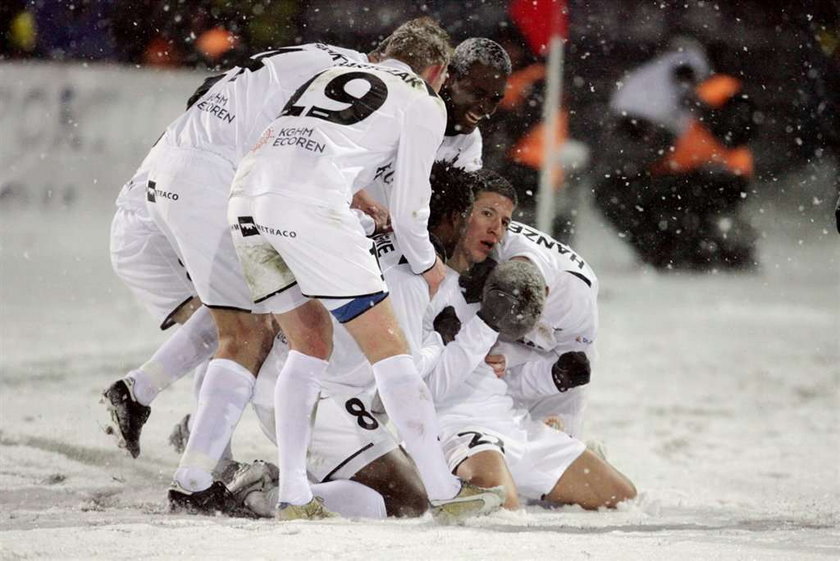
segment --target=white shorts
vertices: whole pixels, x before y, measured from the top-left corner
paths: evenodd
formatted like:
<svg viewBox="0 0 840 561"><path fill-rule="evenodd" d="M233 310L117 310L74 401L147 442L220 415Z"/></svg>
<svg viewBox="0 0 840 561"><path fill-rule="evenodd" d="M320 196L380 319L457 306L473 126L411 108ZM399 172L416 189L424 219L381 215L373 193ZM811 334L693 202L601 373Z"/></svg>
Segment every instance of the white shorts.
<svg viewBox="0 0 840 561"><path fill-rule="evenodd" d="M227 201L234 170L230 162L207 152L198 150L159 145L154 148L146 161L149 169L149 181L146 187L148 212L166 236L188 271L202 302L209 307L251 310L252 302L227 226Z"/></svg>
<svg viewBox="0 0 840 561"><path fill-rule="evenodd" d="M458 430L443 434L441 439L443 450L449 466L454 471L460 463L479 452L490 450L497 451L504 456L520 495L529 499L540 500L553 489L557 482L566 470L585 451L585 444L543 424L528 420L523 422L525 429L514 429L502 432L479 426L466 425Z"/></svg>
<svg viewBox="0 0 840 561"><path fill-rule="evenodd" d="M386 287L376 259L371 252L373 246L356 216L348 206L320 206L280 195L268 194L255 197L236 196L231 198L228 215L231 233L252 292L251 297L263 305L263 310L278 313L286 312L300 305L300 296L322 300L327 309L334 309L353 299L385 292Z"/></svg>
<svg viewBox="0 0 840 561"><path fill-rule="evenodd" d="M164 330L174 325L171 317L179 308L197 294L184 266L169 241L143 207L135 209L118 208L111 225L110 246L111 263L115 272L133 293L140 303L146 307ZM136 189L145 189L137 185Z"/></svg>
<svg viewBox="0 0 840 561"><path fill-rule="evenodd" d="M374 387L359 389L347 388L345 394L340 386L329 386L336 392L330 398L322 393L315 410L312 434L307 456L310 479L317 482L352 478L359 470L398 447L398 442L382 421L371 414ZM276 342L257 379L252 403L264 434L276 444L273 396L276 379L285 358L287 351L282 343Z"/></svg>

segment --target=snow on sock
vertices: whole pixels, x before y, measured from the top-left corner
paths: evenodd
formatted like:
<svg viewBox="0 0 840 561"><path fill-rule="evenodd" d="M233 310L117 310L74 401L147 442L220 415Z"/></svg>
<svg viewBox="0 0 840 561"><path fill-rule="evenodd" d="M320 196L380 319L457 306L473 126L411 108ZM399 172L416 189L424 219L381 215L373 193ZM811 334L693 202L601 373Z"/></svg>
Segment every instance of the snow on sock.
<svg viewBox="0 0 840 561"><path fill-rule="evenodd" d="M253 392L255 378L247 369L233 361L225 359L215 359L210 362L201 390L192 430L178 469L175 474L175 479L181 487L189 491L198 491L208 488L213 482L212 473L230 442L234 430Z"/></svg>
<svg viewBox="0 0 840 561"><path fill-rule="evenodd" d="M134 379L133 393L136 400L143 405L149 405L158 393L211 357L218 346L218 341L216 327L208 309L202 306L193 313L191 317L166 340L147 362L138 369L132 371L125 377Z"/></svg>
<svg viewBox="0 0 840 561"><path fill-rule="evenodd" d="M290 351L287 359L278 376L274 391L276 440L278 445L279 489L279 501L298 505L308 503L312 498L312 494L307 476L306 463L306 452L310 441L312 412L318 397L319 387L318 380L328 366L328 361L309 356L296 351Z"/></svg>
<svg viewBox="0 0 840 561"><path fill-rule="evenodd" d="M421 379L411 356L407 355L397 355L379 361L372 365L377 387L381 398L390 419L396 427L399 434L417 467L430 499L450 499L460 491L460 485L456 477L452 475L445 460L438 438L438 426L435 409L428 388Z"/></svg>

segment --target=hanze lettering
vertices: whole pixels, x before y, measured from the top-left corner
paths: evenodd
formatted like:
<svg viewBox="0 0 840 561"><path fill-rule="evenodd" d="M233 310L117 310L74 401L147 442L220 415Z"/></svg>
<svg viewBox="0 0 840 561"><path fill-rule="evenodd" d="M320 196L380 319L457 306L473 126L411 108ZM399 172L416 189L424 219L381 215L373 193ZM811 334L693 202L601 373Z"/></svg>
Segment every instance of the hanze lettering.
<svg viewBox="0 0 840 561"><path fill-rule="evenodd" d="M508 231L514 234L520 234L538 246L542 246L549 250L554 249L561 255L569 254L568 258L572 263L577 263L579 268L582 269L585 267L585 262L568 247L553 239L544 235L539 232L519 223L511 223L508 228Z"/></svg>

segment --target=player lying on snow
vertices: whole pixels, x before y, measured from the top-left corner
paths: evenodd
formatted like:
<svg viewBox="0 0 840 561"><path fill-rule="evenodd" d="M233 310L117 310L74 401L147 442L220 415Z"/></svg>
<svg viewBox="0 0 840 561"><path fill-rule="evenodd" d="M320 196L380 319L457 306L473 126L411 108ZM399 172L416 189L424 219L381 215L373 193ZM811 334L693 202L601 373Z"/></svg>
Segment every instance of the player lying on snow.
<svg viewBox="0 0 840 561"><path fill-rule="evenodd" d="M590 298L578 299L578 295L563 284L562 272L591 290L592 286L568 271L585 270L594 284L594 276L566 246L560 254L554 241L537 245L514 224L505 236L515 205L515 192L505 180L491 172L470 173L437 164L433 170L430 228L447 250L448 276L430 305L426 305L425 288L408 269L396 238L387 234L375 238L379 260L404 330L411 342L414 357L432 392L441 428L441 440L449 466L461 478L485 486L505 486L505 508L518 508L520 496L553 504L577 504L585 508L611 507L637 494L631 482L580 441L515 408L506 384L493 370L503 371L498 354L485 363L488 354L504 352L519 361L520 370L510 375L524 378L538 404L574 386L588 382L588 365L581 350L561 354L552 365L546 363L546 353L530 347L548 322L560 331L581 329L576 323L593 310ZM346 393L361 378L370 377L369 367L338 328L334 353L341 358L322 387L338 401L339 407L322 397L316 411L308 468L314 481L350 475L353 469L396 445L383 429L384 417L374 414L371 393ZM248 509L261 516L272 516L277 496L276 467L257 461L238 472L229 487ZM375 516L399 510L399 498L364 493L365 508L342 503L344 496L324 498L331 511L360 516ZM274 424L271 403L272 369L260 375L253 401L266 434L272 437ZM485 275L476 275L475 265L486 262L491 253L503 263ZM277 343L269 361L284 361L285 347ZM570 415L562 402L551 411L578 417L579 407ZM565 314L553 315L547 303L559 308L562 301ZM342 415L356 421L353 427L339 420ZM551 350L563 349L563 340L556 340ZM545 376L552 380L551 389L543 384ZM356 446L359 451L340 462ZM567 292L551 294L551 288ZM541 344L549 346L544 333ZM497 344L499 338L513 343ZM418 319L425 316L421 329ZM577 315L568 312L579 307Z"/></svg>
<svg viewBox="0 0 840 561"><path fill-rule="evenodd" d="M208 308L202 306L181 254L149 213L159 189L148 182L151 169L163 167L150 155L120 192L111 231L111 257L114 271L166 330L176 323L182 326L141 366L107 388L104 401L112 411L113 427L120 443L135 459L140 453L140 433L150 413L149 406L161 390L198 367L194 389L197 402L206 363L219 346L216 328ZM278 113L301 82L302 66L316 71L343 58L376 61L382 57L390 36L370 55L326 45L304 45L257 55L251 67L234 68L226 74L209 79L191 98L186 112L169 127L164 142L176 142L199 150L226 151L235 163L256 141L255 137L269 122L269 117ZM476 124L494 113L511 70L510 61L502 47L487 38L466 39L455 49L441 96L447 108L446 132L435 159L454 160L457 166L472 170L481 167L482 140ZM387 208L394 169L383 169L369 186L370 198L361 191L354 201L377 221L364 217L369 235L388 221ZM212 118L201 108L217 102L219 95L240 112L234 122ZM173 432L173 442L182 453L193 419L187 416ZM247 96L250 90L270 91L271 95ZM176 131L197 131L192 141ZM218 188L227 197L228 184Z"/></svg>
<svg viewBox="0 0 840 561"><path fill-rule="evenodd" d="M445 111L435 92L443 78L448 51L444 33L435 23L423 18L406 24L393 34L384 51L382 67L368 64L320 45L308 49L287 49L276 55L283 59L276 65L269 61L273 56L260 57L254 65L229 72L211 88L191 110L171 126L144 162L147 209L189 272L199 297L209 308L219 332L219 346L202 388L195 423L168 497L173 507L194 510L223 510L227 503L224 485L214 479L211 471L222 455L238 418L253 390L253 380L274 336L267 337L267 317L257 318L243 311L253 306L238 265L231 265L228 227L220 228L218 207L227 197L220 178L230 177L230 164L241 159L243 146L236 139L246 138L255 129L264 106L291 92L317 70L304 63L314 56L319 64L335 65L297 89L294 105L287 100L283 123L290 130L309 131L313 122L322 133L334 129L339 138L359 122L369 120L355 134L363 133L371 122L387 121L401 103L407 107L416 96L413 114L422 115L422 122L408 127L406 118L392 119L385 148L370 162L371 150L365 150L363 166L347 165L348 174L340 178L350 182L334 188L338 191L353 191L359 183L350 177L361 169L372 177L379 157L390 158L397 146L416 160L414 167L430 165L445 128ZM462 484L449 473L437 442L433 440L437 430L416 430L420 427L436 425L432 406L413 402L397 407L410 376L416 386L423 386L411 363L399 358L379 368L388 384L378 384L385 403L392 402L392 420L405 432L412 433L404 438L423 477L426 490L438 506L450 502L463 511L466 503L475 503L480 511L486 499L492 503L492 494ZM284 370L308 370L288 379L299 389L277 392L286 402L283 412L301 409L287 418L304 425L308 407L299 405L312 398L301 382L326 363L320 356L331 344L320 334L315 338L298 337L300 328L309 329L319 324L329 326L323 306L316 306L318 314L307 321L297 321L308 308L295 312L284 329L294 347L318 339L318 349L306 349L284 364ZM368 112L323 111L298 115L299 103L309 103L339 82L345 85L349 77L368 82L373 89L368 92L383 104ZM136 376L129 382L117 383L105 393L125 441L133 440L132 454L138 453L139 428L148 416L148 407L138 404L132 388L139 381ZM399 330L390 318L371 319L390 313L388 301L358 317L342 314L348 322L359 317L356 339L365 344L370 343L367 330L392 323L395 329L386 329L367 350L383 350L383 343ZM244 119L228 120L227 124L249 125L242 135L209 130L202 107L214 100L228 102L243 112ZM284 481L298 480L283 508L289 516L317 517L318 504L305 498L311 495L308 485L300 485L299 469L291 468ZM242 95L236 94L250 81L257 90L271 85L276 76L287 77L277 66L284 67L288 61L293 67L288 74L299 79L290 89L281 89L254 108L247 103L249 88ZM423 256L435 259L423 225L422 236L404 235L405 246L414 248L412 267L417 272L425 263ZM404 186L409 182L399 176L427 177L428 167L420 174L413 173L410 166L396 166L394 184ZM443 265L436 260L434 267L423 275L433 290L443 276ZM400 340L382 353L374 352L374 363L401 355ZM335 149L335 143L296 145L313 157L321 155L321 146ZM161 369L154 369L150 388L160 387L168 375ZM305 431L283 431L281 441L301 439ZM380 284L379 271L369 266L368 284ZM316 170L317 166L299 166L287 165L286 174L295 169L300 172ZM424 190L413 189L409 199L419 204ZM317 265L322 265L335 246L325 247ZM358 98L343 96L341 101L358 109ZM351 262L360 264L370 259L367 249ZM406 220L395 220L394 230L410 228ZM408 136L419 136L429 145L420 150L417 138L409 142ZM297 461L298 454L283 454L287 465ZM194 231L213 229L213 235L195 236ZM282 190L301 185L299 180L278 187ZM236 222L236 233L244 236L243 223ZM426 212L410 213L412 223ZM357 287L345 287L341 289L358 295ZM407 136L403 144L394 143L401 134ZM292 312L285 307L277 319L284 324L282 313ZM368 141L376 137L382 143L381 135L367 135ZM287 213L297 219L307 213ZM436 86L430 86L419 78L426 78ZM391 96L383 95L382 83ZM328 80L327 90L318 89ZM273 147L287 147L292 145L280 143ZM292 394L307 398L296 401ZM345 240L345 236L323 238ZM151 392L138 391L148 398ZM336 209L346 215L348 209Z"/></svg>

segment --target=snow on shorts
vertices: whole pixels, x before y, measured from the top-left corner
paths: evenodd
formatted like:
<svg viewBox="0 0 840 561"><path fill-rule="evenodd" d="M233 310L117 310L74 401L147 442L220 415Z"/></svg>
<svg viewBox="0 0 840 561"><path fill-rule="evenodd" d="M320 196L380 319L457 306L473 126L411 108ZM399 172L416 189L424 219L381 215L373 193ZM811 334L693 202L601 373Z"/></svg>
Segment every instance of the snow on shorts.
<svg viewBox="0 0 840 561"><path fill-rule="evenodd" d="M118 208L111 225L110 246L111 263L115 272L131 291L142 305L147 308L160 325L161 329L166 329L174 324L171 317L181 306L197 294L184 266L169 241L143 207L135 209ZM146 189L141 184L135 189Z"/></svg>
<svg viewBox="0 0 840 561"><path fill-rule="evenodd" d="M149 181L146 188L149 213L172 244L184 263L201 301L209 307L230 308L251 311L252 303L227 226L227 204L234 168L230 162L206 151L159 145L152 149L149 160Z"/></svg>
<svg viewBox="0 0 840 561"><path fill-rule="evenodd" d="M334 309L357 297L375 294L387 290L376 259L371 252L372 242L366 235L357 217L348 206L322 206L275 194L265 194L256 197L236 196L231 198L228 215L231 233L254 301L259 311L278 313L289 311L302 304L301 297L320 299L328 309Z"/></svg>
<svg viewBox="0 0 840 561"><path fill-rule="evenodd" d="M372 386L362 389L347 388L347 393L333 393L330 397L322 393L315 410L313 428L307 458L307 468L311 479L317 482L351 478L362 468L391 451L398 448L397 440L381 421L371 414L371 405L375 391ZM276 444L273 397L276 380L286 354L286 349L276 344L257 379L252 402L264 434Z"/></svg>
<svg viewBox="0 0 840 561"><path fill-rule="evenodd" d="M493 450L503 454L520 495L529 499L539 500L553 489L557 482L566 470L585 450L584 443L541 423L527 420L524 429L516 427L513 423L505 430L495 430L482 426L466 424L462 427L455 430L451 427L445 430L441 439L444 453L450 469L455 470L460 463L479 452Z"/></svg>

